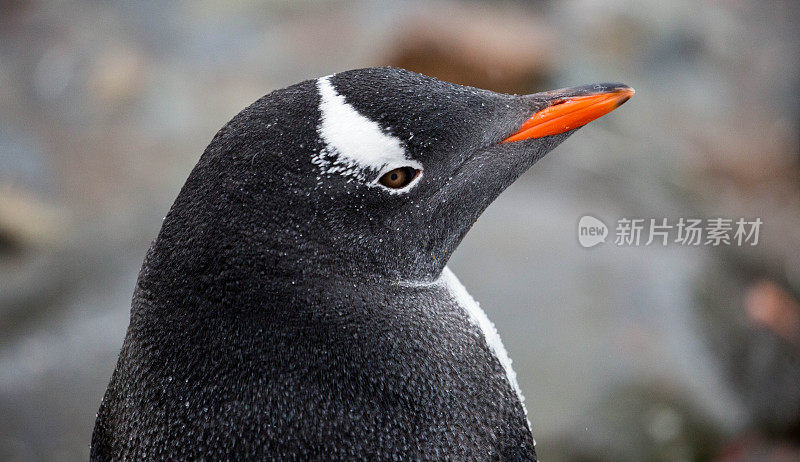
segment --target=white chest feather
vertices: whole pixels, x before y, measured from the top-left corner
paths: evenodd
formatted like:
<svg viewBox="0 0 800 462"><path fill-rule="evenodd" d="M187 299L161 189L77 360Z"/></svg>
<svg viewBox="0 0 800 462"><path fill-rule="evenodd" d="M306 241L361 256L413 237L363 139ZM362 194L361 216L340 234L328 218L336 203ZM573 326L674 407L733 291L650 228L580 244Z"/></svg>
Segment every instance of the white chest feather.
<svg viewBox="0 0 800 462"><path fill-rule="evenodd" d="M442 273L440 281L445 285L453 298L467 313L472 323L480 329L489 348L496 357L504 369L509 383L516 393L527 417L527 410L524 404L524 397L518 384L516 374L513 369L511 360L494 325L450 269L446 266Z"/></svg>

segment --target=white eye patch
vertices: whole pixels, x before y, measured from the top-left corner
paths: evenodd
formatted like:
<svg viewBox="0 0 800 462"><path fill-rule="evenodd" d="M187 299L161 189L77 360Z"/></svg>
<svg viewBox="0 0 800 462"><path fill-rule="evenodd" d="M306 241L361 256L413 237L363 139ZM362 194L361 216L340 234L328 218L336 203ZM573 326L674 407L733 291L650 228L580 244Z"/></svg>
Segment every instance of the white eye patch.
<svg viewBox="0 0 800 462"><path fill-rule="evenodd" d="M398 138L384 132L378 124L359 113L355 108L346 102L344 97L334 89L329 76L317 79L317 84L320 96L319 110L321 115L317 131L325 146L320 152L315 154L312 160L325 174L339 174L366 181L368 173L377 173L404 166L410 166L421 170L421 165L416 161L409 159L401 142ZM370 182L370 186L381 186L376 183Z"/></svg>

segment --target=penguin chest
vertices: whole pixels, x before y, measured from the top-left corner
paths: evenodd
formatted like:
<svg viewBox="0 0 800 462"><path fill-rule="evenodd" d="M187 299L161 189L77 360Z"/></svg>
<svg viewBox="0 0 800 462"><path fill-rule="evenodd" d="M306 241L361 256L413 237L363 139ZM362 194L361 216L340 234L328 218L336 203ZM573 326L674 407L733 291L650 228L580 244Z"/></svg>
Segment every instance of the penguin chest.
<svg viewBox="0 0 800 462"><path fill-rule="evenodd" d="M527 410L524 404L524 397L519 386L511 360L494 325L479 305L467 291L449 267L445 267L440 280L456 304L465 311L471 323L479 329L487 346L502 367L505 373L505 378L517 397L521 407L526 416L526 420L529 428L531 423L527 420Z"/></svg>
<svg viewBox="0 0 800 462"><path fill-rule="evenodd" d="M446 267L440 278L433 284L417 286L413 295L399 311L393 311L393 319L384 318L386 325L391 325L394 334L380 342L381 351L392 350L392 355L385 354L378 368L384 368L381 374L384 386L376 393L385 397L384 389L390 388L401 391L391 395L393 399L406 404L394 408L394 418L404 420L400 427L413 428L414 438L425 435L424 440L435 439L455 448L473 447L462 456L493 459L496 454L505 460L535 460L534 442L519 386L509 357L493 324L451 271ZM450 453L459 454L454 448Z"/></svg>

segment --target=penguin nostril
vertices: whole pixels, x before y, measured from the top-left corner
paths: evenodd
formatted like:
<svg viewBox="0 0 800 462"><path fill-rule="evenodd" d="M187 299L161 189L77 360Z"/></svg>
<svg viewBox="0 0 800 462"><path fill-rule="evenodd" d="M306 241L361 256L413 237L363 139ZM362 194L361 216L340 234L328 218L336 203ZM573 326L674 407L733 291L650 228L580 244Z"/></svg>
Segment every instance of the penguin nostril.
<svg viewBox="0 0 800 462"><path fill-rule="evenodd" d="M379 183L384 186L391 189L401 189L410 184L419 174L420 170L410 167L400 167L390 171L381 176Z"/></svg>

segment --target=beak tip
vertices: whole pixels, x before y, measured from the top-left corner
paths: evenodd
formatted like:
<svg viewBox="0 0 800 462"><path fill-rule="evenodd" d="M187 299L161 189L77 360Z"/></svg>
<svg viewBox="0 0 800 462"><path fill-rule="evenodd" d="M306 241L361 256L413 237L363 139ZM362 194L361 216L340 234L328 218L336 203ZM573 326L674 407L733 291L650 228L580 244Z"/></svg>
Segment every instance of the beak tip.
<svg viewBox="0 0 800 462"><path fill-rule="evenodd" d="M617 101L616 106L615 108L620 106L629 100L632 96L632 93L631 95L627 95L620 97L621 98Z"/></svg>
<svg viewBox="0 0 800 462"><path fill-rule="evenodd" d="M625 86L617 91L621 94L618 98L615 108L620 106L629 100L635 93L635 89L629 86Z"/></svg>

